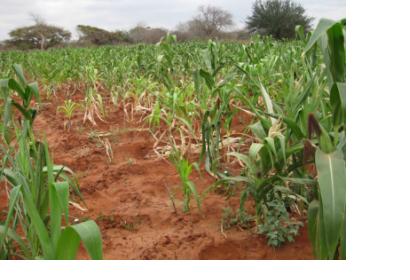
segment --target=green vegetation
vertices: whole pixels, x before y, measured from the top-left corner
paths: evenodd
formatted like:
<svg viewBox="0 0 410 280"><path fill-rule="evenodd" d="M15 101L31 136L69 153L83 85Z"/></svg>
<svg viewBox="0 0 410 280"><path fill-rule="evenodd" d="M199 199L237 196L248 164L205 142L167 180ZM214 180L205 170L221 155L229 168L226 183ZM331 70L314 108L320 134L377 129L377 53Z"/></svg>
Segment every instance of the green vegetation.
<svg viewBox="0 0 410 280"><path fill-rule="evenodd" d="M31 104L40 102L38 88L36 83L28 83L20 65L13 65L17 79L8 79L0 80L0 85L2 104L1 143L1 150L2 160L0 170L0 179L5 182L5 187L8 193L8 210L5 220L0 223L0 259L12 259L16 258L29 259L75 259L81 241L92 259L102 259L102 243L99 229L94 221L87 221L72 225L69 220L69 207L70 187L79 192L75 182L70 178L72 171L66 167L53 164L46 142L37 140L34 135L32 126L38 110ZM16 109L21 116L21 121L15 113Z"/></svg>
<svg viewBox="0 0 410 280"><path fill-rule="evenodd" d="M269 35L277 39L292 39L296 38L295 27L300 25L305 30L310 30L312 19L305 14L305 10L301 4L290 0L256 0L253 6L252 15L247 18L247 26L249 30L265 35Z"/></svg>
<svg viewBox="0 0 410 280"><path fill-rule="evenodd" d="M295 28L299 41L279 42L267 37L255 36L249 43L217 42L177 43L176 36L168 35L155 46L147 45L74 49L56 49L45 52L35 51L29 53L13 51L0 53L0 76L10 77L13 63L23 63L29 77L39 81L45 90L52 88L56 94L63 85L83 90L84 97L80 104L84 110L84 121L97 126L96 119L105 120L107 101L124 109L126 120L136 122L142 120L149 128L155 140L154 151L158 157L171 158L181 178L184 196L184 211L188 211L191 194L199 205L206 196L198 194L189 176L195 163L188 162L194 158L219 184L241 195L240 208L226 214L221 227L227 229L231 225L245 225L266 236L272 247L294 240L306 217L308 221L309 233L316 257L322 259L345 259L345 207L346 96L345 89L346 74L345 21L335 22L322 19L315 31L305 34L303 27ZM64 172L52 173L53 168L50 159L44 161L50 167L46 194L56 192L55 188ZM27 102L17 107L27 118L27 123L32 123L36 111L26 111ZM15 82L8 82L8 86L23 96L32 95L31 90L25 91ZM52 259L55 249L43 248L41 256ZM8 121L3 126L5 141L10 137ZM60 228L55 218L56 227L50 227L52 240L58 240L60 233L55 237L52 229ZM42 211L39 218L44 222L45 215ZM7 112L8 106L2 105L3 112ZM40 233L50 229L46 225ZM42 244L40 239L32 244ZM36 248L36 256L41 252ZM47 204L40 209L47 209ZM30 234L38 229L31 229ZM3 243L2 248L9 248Z"/></svg>

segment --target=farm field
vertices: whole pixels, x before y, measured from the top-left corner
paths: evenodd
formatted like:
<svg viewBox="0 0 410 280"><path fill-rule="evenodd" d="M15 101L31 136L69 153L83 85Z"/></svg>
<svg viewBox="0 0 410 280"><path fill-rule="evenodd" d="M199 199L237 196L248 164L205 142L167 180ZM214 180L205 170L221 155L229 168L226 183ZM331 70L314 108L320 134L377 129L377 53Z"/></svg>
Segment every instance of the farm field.
<svg viewBox="0 0 410 280"><path fill-rule="evenodd" d="M345 134L346 105L345 82L345 23L322 20L316 30L306 35L301 30L298 41L282 42L257 36L248 42L200 42L178 43L175 36L169 35L156 45L142 45L90 48L69 48L27 52L14 51L0 52L1 102L2 157L0 199L0 257L14 259L48 258L115 259L345 259ZM75 243L68 253L63 253L65 244ZM80 239L84 244L77 254Z"/></svg>

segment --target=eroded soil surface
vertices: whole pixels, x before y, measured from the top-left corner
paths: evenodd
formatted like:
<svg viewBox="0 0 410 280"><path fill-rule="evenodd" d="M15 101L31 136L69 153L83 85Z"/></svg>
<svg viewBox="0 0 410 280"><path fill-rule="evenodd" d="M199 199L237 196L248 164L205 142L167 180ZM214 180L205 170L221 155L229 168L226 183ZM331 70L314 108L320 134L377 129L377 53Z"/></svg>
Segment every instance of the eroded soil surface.
<svg viewBox="0 0 410 280"><path fill-rule="evenodd" d="M221 218L224 208L229 207L238 208L238 196L228 199L223 195L211 192L204 198L202 213L197 210L193 199L191 212L187 214L182 213L182 192L179 186L180 182L176 169L168 161L146 156L152 151L154 140L150 133L140 122L126 122L121 108L111 110L104 122L99 121L97 126L93 126L89 123L83 124L82 115L78 114L73 118L70 131L64 129L64 117L56 112L56 107L62 103L62 99L55 98L43 106L36 120L35 127L39 137L46 136L56 164L66 165L76 173L86 205L84 211L72 206L70 210L72 220L95 219L102 231L104 259L313 259L312 251L307 235L307 230L305 226L294 243L287 244L277 249L268 246L266 240L251 230L243 230L235 227L221 231ZM215 181L209 175L193 172L192 178L200 193ZM108 139L113 152L113 161L109 162L105 147L101 140ZM6 207L5 193L2 185L0 203L2 208ZM171 193L175 194L176 213L171 200ZM80 259L87 257L83 249L79 255ZM100 138L96 135L105 135Z"/></svg>

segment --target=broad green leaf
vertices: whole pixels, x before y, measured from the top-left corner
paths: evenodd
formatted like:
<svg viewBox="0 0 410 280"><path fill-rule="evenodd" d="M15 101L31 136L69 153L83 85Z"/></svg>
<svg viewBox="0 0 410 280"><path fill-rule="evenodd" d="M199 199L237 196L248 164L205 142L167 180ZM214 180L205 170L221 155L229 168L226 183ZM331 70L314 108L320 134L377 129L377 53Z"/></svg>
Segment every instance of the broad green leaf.
<svg viewBox="0 0 410 280"><path fill-rule="evenodd" d="M19 246L19 247L22 251L24 256L29 256L30 254L29 249L26 245L21 237L13 230L4 226L5 225L0 225L0 239L2 239L6 237L6 236L16 242ZM1 251L1 246L0 249Z"/></svg>
<svg viewBox="0 0 410 280"><path fill-rule="evenodd" d="M285 182L289 182L294 184L303 185L314 185L316 181L312 179L306 178L297 178L283 177L279 176L279 178Z"/></svg>
<svg viewBox="0 0 410 280"><path fill-rule="evenodd" d="M235 152L229 153L227 154L235 157L239 160L244 163L251 173L256 174L257 169L255 165L252 161L250 157L246 155L240 153Z"/></svg>
<svg viewBox="0 0 410 280"><path fill-rule="evenodd" d="M39 85L35 82L28 84L28 86L33 94L34 94L35 100L38 102L40 102L40 96L38 86Z"/></svg>
<svg viewBox="0 0 410 280"><path fill-rule="evenodd" d="M260 121L259 121L255 123L249 126L249 127L254 135L260 140L262 141L267 135L264 128L263 127Z"/></svg>
<svg viewBox="0 0 410 280"><path fill-rule="evenodd" d="M16 80L12 79L10 79L8 84L9 88L17 92L23 101L25 101L27 98L25 90L18 84Z"/></svg>
<svg viewBox="0 0 410 280"><path fill-rule="evenodd" d="M201 77L203 77L204 78L207 85L210 90L212 90L215 86L215 82L211 74L206 71L201 69L199 72Z"/></svg>
<svg viewBox="0 0 410 280"><path fill-rule="evenodd" d="M19 64L15 64L14 63L13 68L21 84L24 86L28 83L27 82L24 75L22 66Z"/></svg>
<svg viewBox="0 0 410 280"><path fill-rule="evenodd" d="M6 219L4 223L4 229L3 236L0 236L0 251L3 246L3 243L7 235L9 228L9 224L12 217L14 213L14 208L17 201L18 197L20 194L20 192L21 186L19 186L12 188L12 190L10 192L8 206L9 207Z"/></svg>
<svg viewBox="0 0 410 280"><path fill-rule="evenodd" d="M329 255L326 242L324 227L323 223L323 219L320 202L314 199L309 205L308 210L308 226L309 238L312 244L313 249L315 257L319 259L333 259L333 253L330 257Z"/></svg>
<svg viewBox="0 0 410 280"><path fill-rule="evenodd" d="M23 195L24 205L26 209L27 213L30 217L32 223L40 242L42 248L46 258L53 258L54 254L53 244L52 244L48 234L47 228L43 222L39 213L34 203L34 199L31 194L29 189L22 188Z"/></svg>
<svg viewBox="0 0 410 280"><path fill-rule="evenodd" d="M315 158L318 175L319 188L323 213L323 222L329 255L335 251L340 239L340 235L345 214L346 192L346 179L345 162L343 159L343 155L338 151L333 153L327 154L318 149L317 149Z"/></svg>
<svg viewBox="0 0 410 280"><path fill-rule="evenodd" d="M322 36L326 34L328 29L332 27L336 22L332 20L326 19L321 19L318 24L304 50L306 52L310 50L313 46L320 38Z"/></svg>
<svg viewBox="0 0 410 280"><path fill-rule="evenodd" d="M254 161L256 161L258 159L258 155L260 151L264 146L263 144L257 143L252 143L251 147L249 149L249 157Z"/></svg>
<svg viewBox="0 0 410 280"><path fill-rule="evenodd" d="M56 259L59 260L73 260L76 258L77 254L80 244L81 240L79 235L78 234L73 228L74 227L66 227L62 232L58 241L56 252Z"/></svg>
<svg viewBox="0 0 410 280"><path fill-rule="evenodd" d="M342 106L343 109L346 110L346 83L342 83L338 82L337 85L338 91L339 93Z"/></svg>
<svg viewBox="0 0 410 280"><path fill-rule="evenodd" d="M82 223L70 226L64 229L60 237L57 248L56 258L60 260L70 260L75 259L79 246L81 240L90 257L94 260L102 260L103 257L102 252L102 244L100 231L98 226L95 222L90 220Z"/></svg>
<svg viewBox="0 0 410 280"><path fill-rule="evenodd" d="M275 113L273 109L273 106L272 101L264 86L263 87L262 83L259 83L259 86L264 100L267 112L271 115L275 115ZM277 119L273 117L270 117L271 123L274 128L277 123Z"/></svg>
<svg viewBox="0 0 410 280"><path fill-rule="evenodd" d="M186 183L192 193L193 194L197 204L199 210L201 210L201 199L197 191L195 186L192 181L188 180Z"/></svg>

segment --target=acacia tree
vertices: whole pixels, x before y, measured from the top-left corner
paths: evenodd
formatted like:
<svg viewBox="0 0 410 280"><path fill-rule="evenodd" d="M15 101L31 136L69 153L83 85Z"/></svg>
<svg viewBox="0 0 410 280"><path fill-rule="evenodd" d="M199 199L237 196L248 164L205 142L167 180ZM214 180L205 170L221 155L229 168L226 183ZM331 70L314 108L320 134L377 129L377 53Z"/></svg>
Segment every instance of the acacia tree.
<svg viewBox="0 0 410 280"><path fill-rule="evenodd" d="M302 25L307 32L311 27L312 18L305 15L305 10L303 6L290 0L257 0L253 6L253 11L252 15L248 17L246 22L249 30L264 35L269 35L277 39L291 39L295 38L295 27L298 25Z"/></svg>
<svg viewBox="0 0 410 280"><path fill-rule="evenodd" d="M16 47L20 49L40 49L44 50L62 43L69 41L71 37L71 33L61 28L41 22L31 26L18 28L13 30L9 33L10 39L5 41L7 46Z"/></svg>
<svg viewBox="0 0 410 280"><path fill-rule="evenodd" d="M116 31L112 32L99 28L91 26L85 25L77 25L77 29L80 34L79 42L85 43L89 43L97 45L112 44L126 43L130 43L131 40L126 32L120 31Z"/></svg>
<svg viewBox="0 0 410 280"><path fill-rule="evenodd" d="M213 37L234 24L231 13L220 8L212 6L200 6L198 9L198 14L194 18L187 22L179 25L177 29L181 32L189 33L194 34L199 37Z"/></svg>

